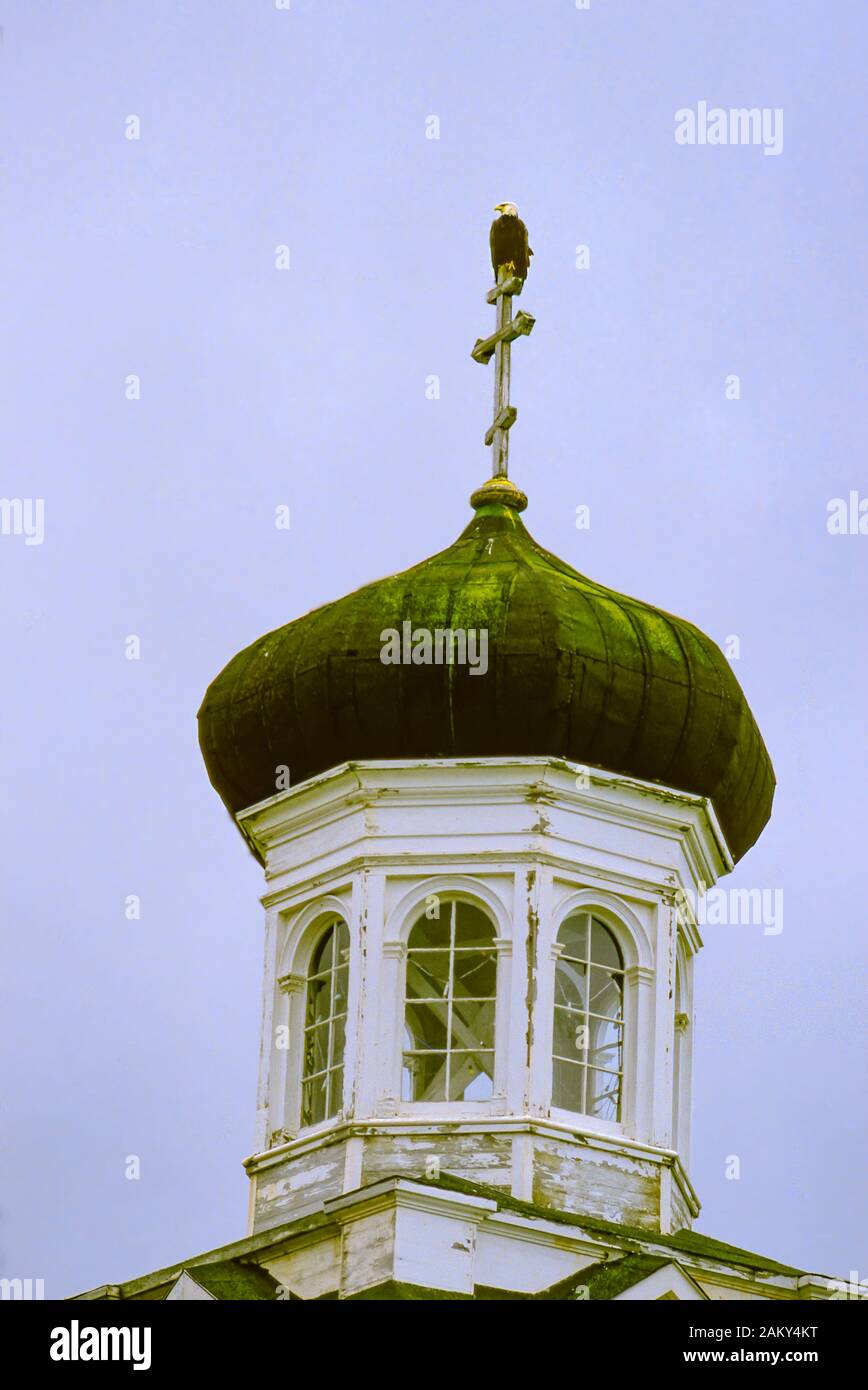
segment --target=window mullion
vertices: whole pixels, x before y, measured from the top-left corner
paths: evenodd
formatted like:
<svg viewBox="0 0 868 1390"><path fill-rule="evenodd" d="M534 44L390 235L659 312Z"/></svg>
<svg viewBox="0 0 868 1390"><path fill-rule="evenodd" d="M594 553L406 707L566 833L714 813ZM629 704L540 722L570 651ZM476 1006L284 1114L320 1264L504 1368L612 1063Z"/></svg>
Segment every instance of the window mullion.
<svg viewBox="0 0 868 1390"><path fill-rule="evenodd" d="M452 1032L453 1008L456 922L457 902L453 899L450 905L450 928L447 996L446 1064L445 1073L445 1094L444 1098L448 1103L451 1099L452 1051Z"/></svg>
<svg viewBox="0 0 868 1390"><path fill-rule="evenodd" d="M339 943L336 923L333 927L333 945L329 984L329 997L326 1070L330 1074L332 1067L334 1032L335 999L337 975L336 969ZM329 1105L331 1081L327 1078L327 1109Z"/></svg>

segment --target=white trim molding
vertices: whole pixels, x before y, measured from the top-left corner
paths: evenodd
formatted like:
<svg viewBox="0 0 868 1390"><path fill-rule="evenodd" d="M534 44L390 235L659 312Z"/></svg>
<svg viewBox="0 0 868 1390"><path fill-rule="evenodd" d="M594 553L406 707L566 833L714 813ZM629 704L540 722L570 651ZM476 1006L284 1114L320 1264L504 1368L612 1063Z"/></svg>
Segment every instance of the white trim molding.
<svg viewBox="0 0 868 1390"><path fill-rule="evenodd" d="M259 1231L390 1170L422 1173L429 1161L448 1173L519 1190L525 1199L666 1230L689 1224L699 1207L687 1176L691 1034L681 1016L692 1017L692 958L701 943L692 925L680 919L677 902L716 880L732 863L712 809L704 798L597 771L579 788L575 765L549 758L361 762L344 765L243 811L237 818L265 864L266 960L257 1151L247 1166L254 1183L253 1222ZM422 1102L400 1100L404 986L409 932L433 896L473 903L490 917L497 956L494 1086L490 1101ZM624 1055L622 1109L618 1123L551 1109L553 999L559 928L577 910L597 916L615 936L624 961ZM341 917L350 932L350 969L342 1110L331 1119L303 1131L298 1128L306 975L319 933L329 917ZM276 1029L288 1028L289 1050L275 1048ZM676 961L681 998L675 999Z"/></svg>

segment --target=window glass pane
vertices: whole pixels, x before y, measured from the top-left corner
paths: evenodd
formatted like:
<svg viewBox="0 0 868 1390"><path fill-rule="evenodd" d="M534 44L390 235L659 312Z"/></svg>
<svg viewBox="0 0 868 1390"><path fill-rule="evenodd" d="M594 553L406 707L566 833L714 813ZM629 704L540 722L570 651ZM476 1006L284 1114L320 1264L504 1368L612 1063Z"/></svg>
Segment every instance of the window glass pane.
<svg viewBox="0 0 868 1390"><path fill-rule="evenodd" d="M403 1060L403 1072L404 1078L403 1099L414 1101L442 1101L446 1099L446 1068L447 1058L445 1053L409 1054L405 1053Z"/></svg>
<svg viewBox="0 0 868 1390"><path fill-rule="evenodd" d="M490 1064L491 1072L487 1069L479 1073L474 1080L469 1083L465 1089L461 1098L468 1101L480 1101L491 1100L493 1093L493 1053Z"/></svg>
<svg viewBox="0 0 868 1390"><path fill-rule="evenodd" d="M332 1049L330 1063L332 1067L342 1064L343 1060L345 1044L346 1016L344 1015L332 1021Z"/></svg>
<svg viewBox="0 0 868 1390"><path fill-rule="evenodd" d="M571 1063L566 1061L555 1060L553 1064L553 1087L552 1102L553 1106L579 1114L584 1111L583 1088L586 1068L580 1064Z"/></svg>
<svg viewBox="0 0 868 1390"><path fill-rule="evenodd" d="M335 961L336 966L346 966L349 960L350 944L349 930L345 922L341 920L336 923L337 935L337 955Z"/></svg>
<svg viewBox="0 0 868 1390"><path fill-rule="evenodd" d="M406 1031L410 1036L412 1050L423 1050L436 1049L445 1051L447 1047L447 1004L436 1005L427 1004L414 1006L408 1004L405 1017Z"/></svg>
<svg viewBox="0 0 868 1390"><path fill-rule="evenodd" d="M331 999L330 977L323 979L313 980L308 983L306 1015L306 1027L327 1019L329 1015Z"/></svg>
<svg viewBox="0 0 868 1390"><path fill-rule="evenodd" d="M310 977L321 974L329 971L332 965L334 944L334 928L330 928L325 934L319 943L312 958L309 973Z"/></svg>
<svg viewBox="0 0 868 1390"><path fill-rule="evenodd" d="M328 1065L328 1052L329 1024L327 1023L305 1031L304 1057L304 1074L308 1076L326 1069Z"/></svg>
<svg viewBox="0 0 868 1390"><path fill-rule="evenodd" d="M494 938L494 928L488 916L475 906L458 901L455 905L455 946L466 947L474 945L490 945Z"/></svg>
<svg viewBox="0 0 868 1390"><path fill-rule="evenodd" d="M345 966L335 971L335 994L333 1007L336 1014L345 1013L347 1008L348 980L348 970Z"/></svg>
<svg viewBox="0 0 868 1390"><path fill-rule="evenodd" d="M302 1125L308 1125L315 1124L327 1118L327 1077L324 1075L304 1082L302 1089Z"/></svg>
<svg viewBox="0 0 868 1390"><path fill-rule="evenodd" d="M451 919L451 902L440 902L439 917L429 919L423 915L413 926L408 943L410 950L422 948L448 948L450 943Z"/></svg>
<svg viewBox="0 0 868 1390"><path fill-rule="evenodd" d="M494 998L496 989L496 952L456 950L454 960L454 982L453 986L455 997L467 996L481 998Z"/></svg>
<svg viewBox="0 0 868 1390"><path fill-rule="evenodd" d="M564 948L563 954L573 958L588 960L588 927L590 919L588 913L574 913L569 916L561 926L558 936L558 941Z"/></svg>
<svg viewBox="0 0 868 1390"><path fill-rule="evenodd" d="M595 964L607 965L616 970L620 970L624 967L619 949L611 932L602 924L594 919L592 926L592 959Z"/></svg>
<svg viewBox="0 0 868 1390"><path fill-rule="evenodd" d="M566 1010L562 1008L556 1008L554 1017L553 1056L569 1060L584 1062L588 1060L585 1054L588 1046L589 1032L585 1014Z"/></svg>
<svg viewBox="0 0 868 1390"><path fill-rule="evenodd" d="M620 1077L615 1074L588 1068L588 1114L609 1120L618 1120L620 1116Z"/></svg>
<svg viewBox="0 0 868 1390"><path fill-rule="evenodd" d="M582 963L560 958L556 966L555 991L555 1003L583 1009L587 1006L587 989L588 967Z"/></svg>
<svg viewBox="0 0 868 1390"><path fill-rule="evenodd" d="M449 978L450 952L437 951L412 951L408 954L407 973L407 998L443 999L447 994Z"/></svg>
<svg viewBox="0 0 868 1390"><path fill-rule="evenodd" d="M494 1052L475 1052L471 1053L456 1051L451 1054L450 1095L451 1100L483 1100L490 1099L493 1091L492 1082L494 1059Z"/></svg>
<svg viewBox="0 0 868 1390"><path fill-rule="evenodd" d="M328 1111L329 1115L338 1114L342 1108L343 1102L343 1068L339 1067L329 1072L329 1098Z"/></svg>
<svg viewBox="0 0 868 1390"><path fill-rule="evenodd" d="M451 1048L472 1048L477 1046L487 1049L494 1048L494 1001L464 1001L454 1000L452 1010L452 1022L450 1042Z"/></svg>
<svg viewBox="0 0 868 1390"><path fill-rule="evenodd" d="M590 1065L612 1071L621 1071L623 1067L623 1024L588 1016L589 1032L588 1037L589 1051L586 1060Z"/></svg>
<svg viewBox="0 0 868 1390"><path fill-rule="evenodd" d="M589 1009L592 1013L618 1019L622 1016L622 1007L623 976L613 974L608 970L593 966L590 972L590 986Z"/></svg>

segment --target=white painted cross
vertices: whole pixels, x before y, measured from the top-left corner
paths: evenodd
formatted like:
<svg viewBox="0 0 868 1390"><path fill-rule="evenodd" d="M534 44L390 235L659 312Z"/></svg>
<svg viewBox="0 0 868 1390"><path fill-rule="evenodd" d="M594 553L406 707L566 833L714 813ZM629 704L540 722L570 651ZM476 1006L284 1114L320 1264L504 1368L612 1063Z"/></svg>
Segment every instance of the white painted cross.
<svg viewBox="0 0 868 1390"><path fill-rule="evenodd" d="M478 339L471 354L475 361L486 364L495 356L494 410L492 423L485 436L485 445L492 445L492 478L508 478L508 451L509 431L517 416L517 409L510 404L510 363L511 344L517 337L529 335L535 323L534 316L522 311L512 318L512 297L521 293L524 281L501 267L497 283L486 295L487 302L497 306L497 324L495 333L484 339Z"/></svg>

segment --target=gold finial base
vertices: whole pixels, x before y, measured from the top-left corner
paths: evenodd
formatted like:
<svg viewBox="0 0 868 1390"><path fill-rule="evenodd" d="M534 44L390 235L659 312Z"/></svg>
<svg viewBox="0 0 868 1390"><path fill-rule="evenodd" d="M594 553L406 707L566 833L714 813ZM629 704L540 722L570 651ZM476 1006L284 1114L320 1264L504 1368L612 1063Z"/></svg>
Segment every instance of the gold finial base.
<svg viewBox="0 0 868 1390"><path fill-rule="evenodd" d="M471 495L470 501L475 510L493 504L506 506L518 512L524 511L528 504L527 496L509 479L505 477L495 477L488 480Z"/></svg>

